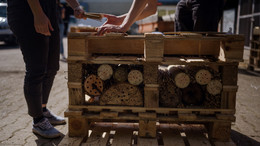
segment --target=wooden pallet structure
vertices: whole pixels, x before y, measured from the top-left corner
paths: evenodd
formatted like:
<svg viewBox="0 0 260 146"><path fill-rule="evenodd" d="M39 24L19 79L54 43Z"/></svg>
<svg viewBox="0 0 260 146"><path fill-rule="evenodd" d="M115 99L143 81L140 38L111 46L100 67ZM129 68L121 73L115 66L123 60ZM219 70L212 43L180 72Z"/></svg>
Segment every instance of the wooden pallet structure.
<svg viewBox="0 0 260 146"><path fill-rule="evenodd" d="M248 66L249 70L255 71L253 70L259 70L260 68L260 27L255 27L253 33L253 34L251 42L251 46L249 60L249 68Z"/></svg>
<svg viewBox="0 0 260 146"><path fill-rule="evenodd" d="M59 144L61 146L72 146L76 145L87 146L191 146L196 145L198 146L202 145L209 146L235 146L235 143L231 141L226 142L218 141L213 141L210 139L208 137L207 131L204 126L200 125L194 125L172 124L157 124L157 130L155 138L143 138L138 136L138 127L139 127L138 123L95 123L90 126L89 130L89 134L85 137L69 137L67 134Z"/></svg>
<svg viewBox="0 0 260 146"><path fill-rule="evenodd" d="M135 36L131 35L127 36L123 34L111 33L104 36L96 36L91 32L80 32L68 34L68 74L69 104L64 116L68 117L68 137L87 137L91 123L100 122L117 122L138 123L138 136L156 138L158 131L156 127L156 123L181 123L204 124L207 129L209 138L215 140L228 141L230 137L231 123L235 121L235 110L237 86L238 62L243 60L244 37L240 35L229 35L217 33L169 33L165 34L151 33ZM215 107L205 107L204 104L200 105L183 105L180 98L178 106L166 107L161 104L161 90L163 85L159 78L159 67L166 67L170 65L187 66L194 68L202 66L212 69L220 75L221 87L220 92L217 96L219 99L219 105ZM143 75L143 79L141 84L135 85L139 80L139 71L133 72L135 77L129 79L129 75L132 70L139 70ZM114 72L119 72L119 76L111 75L111 69L102 66L107 69L100 74L101 65L109 65ZM127 66L128 80L123 80L126 73L118 68ZM108 75L112 79L104 81ZM92 92L93 97L86 96ZM123 82L118 83L122 78ZM192 94L188 98L193 98ZM131 83L130 79L135 81ZM175 92L169 90L169 93ZM103 82L104 86L100 86ZM203 88L207 88L203 84Z"/></svg>

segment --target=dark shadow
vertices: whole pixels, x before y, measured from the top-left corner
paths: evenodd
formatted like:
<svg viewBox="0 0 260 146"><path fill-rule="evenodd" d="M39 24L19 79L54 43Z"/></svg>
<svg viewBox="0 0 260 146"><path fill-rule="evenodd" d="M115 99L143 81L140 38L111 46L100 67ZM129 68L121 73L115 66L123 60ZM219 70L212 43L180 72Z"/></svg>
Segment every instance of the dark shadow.
<svg viewBox="0 0 260 146"><path fill-rule="evenodd" d="M260 146L260 142L257 141L251 138L236 131L232 130L231 131L231 138L234 143L238 146Z"/></svg>
<svg viewBox="0 0 260 146"><path fill-rule="evenodd" d="M239 74L242 74L252 76L260 76L260 71L251 71L247 69L245 69L239 68L238 71Z"/></svg>
<svg viewBox="0 0 260 146"><path fill-rule="evenodd" d="M19 45L17 44L7 44L3 42L0 42L0 50L5 49L19 49Z"/></svg>
<svg viewBox="0 0 260 146"><path fill-rule="evenodd" d="M63 133L60 137L52 139L50 139L44 138L36 134L35 135L38 139L35 140L37 146L57 146L62 140L65 136Z"/></svg>

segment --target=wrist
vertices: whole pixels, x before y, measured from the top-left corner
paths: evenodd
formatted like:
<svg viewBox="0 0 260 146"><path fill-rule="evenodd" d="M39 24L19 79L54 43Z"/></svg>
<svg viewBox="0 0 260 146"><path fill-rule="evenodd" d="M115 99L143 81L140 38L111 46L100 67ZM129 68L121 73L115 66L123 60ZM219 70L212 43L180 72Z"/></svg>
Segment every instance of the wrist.
<svg viewBox="0 0 260 146"><path fill-rule="evenodd" d="M81 6L79 5L75 6L77 7L71 8L75 11L82 9L81 8Z"/></svg>

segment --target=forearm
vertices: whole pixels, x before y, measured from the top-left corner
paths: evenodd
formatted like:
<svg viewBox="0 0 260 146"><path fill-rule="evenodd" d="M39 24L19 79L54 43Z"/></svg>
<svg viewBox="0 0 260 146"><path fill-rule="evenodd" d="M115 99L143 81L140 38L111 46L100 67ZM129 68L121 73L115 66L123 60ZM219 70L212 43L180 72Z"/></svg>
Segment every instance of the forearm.
<svg viewBox="0 0 260 146"><path fill-rule="evenodd" d="M28 3L34 16L36 17L37 16L43 15L44 12L43 11L41 6L39 2L39 0L27 0Z"/></svg>
<svg viewBox="0 0 260 146"><path fill-rule="evenodd" d="M149 0L134 0L134 1L129 11L125 17L124 22L123 20L122 26L126 28L127 30L135 21L139 20L136 18L139 18L139 15L142 14L142 13L145 8L148 1Z"/></svg>
<svg viewBox="0 0 260 146"><path fill-rule="evenodd" d="M76 0L66 0L66 1L70 6L73 10L79 6L80 6L79 2Z"/></svg>
<svg viewBox="0 0 260 146"><path fill-rule="evenodd" d="M117 16L123 19L125 19L124 21L127 26L132 25L135 21L143 19L151 15L156 13L157 9L157 0L137 0L136 1L135 3L134 1L128 13L124 14L120 16ZM139 3L137 2L139 1ZM134 10L136 11L133 11Z"/></svg>
<svg viewBox="0 0 260 146"><path fill-rule="evenodd" d="M137 18L137 20L140 20L145 18L156 13L157 11L157 0L148 0L148 2L146 6L142 12Z"/></svg>

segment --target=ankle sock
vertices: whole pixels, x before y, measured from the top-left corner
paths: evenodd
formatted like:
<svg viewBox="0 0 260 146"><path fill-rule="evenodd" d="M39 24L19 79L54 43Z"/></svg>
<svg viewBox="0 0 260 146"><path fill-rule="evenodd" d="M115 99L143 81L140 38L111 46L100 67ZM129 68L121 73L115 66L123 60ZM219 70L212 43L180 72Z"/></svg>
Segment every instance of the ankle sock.
<svg viewBox="0 0 260 146"><path fill-rule="evenodd" d="M36 124L41 121L44 117L45 116L41 116L39 117L33 118L33 123Z"/></svg>
<svg viewBox="0 0 260 146"><path fill-rule="evenodd" d="M43 112L46 112L48 110L46 109L48 108L44 107L42 108Z"/></svg>

